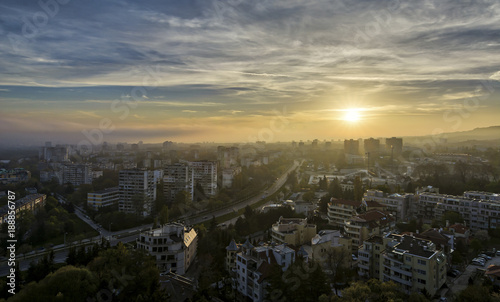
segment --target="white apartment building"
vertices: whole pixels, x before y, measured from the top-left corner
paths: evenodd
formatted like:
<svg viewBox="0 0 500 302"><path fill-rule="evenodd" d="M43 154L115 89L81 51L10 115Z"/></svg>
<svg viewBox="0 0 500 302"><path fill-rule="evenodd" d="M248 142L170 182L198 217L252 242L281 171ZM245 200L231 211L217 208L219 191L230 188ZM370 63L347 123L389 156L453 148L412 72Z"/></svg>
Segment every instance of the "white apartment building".
<svg viewBox="0 0 500 302"><path fill-rule="evenodd" d="M236 286L238 291L243 295L249 298L251 301L258 302L264 301L266 284L265 278L269 267L272 263L276 263L281 266L283 271L286 271L291 264L295 261L295 251L285 245L279 245L275 246L269 245L253 247L248 240L241 247L241 252L236 253L236 263L235 267L236 277Z"/></svg>
<svg viewBox="0 0 500 302"><path fill-rule="evenodd" d="M119 174L119 188L120 194L119 207L119 211L130 213L136 213L145 216L150 215L156 196L156 184L154 180L154 171L139 169L133 169L129 170L122 170Z"/></svg>
<svg viewBox="0 0 500 302"><path fill-rule="evenodd" d="M173 202L178 192L185 191L189 193L192 199L194 198L196 185L198 184L202 187L205 194L209 196L215 195L217 192L217 163L210 161L198 161L194 162L188 162L165 166L163 179L164 185L164 193L168 202Z"/></svg>
<svg viewBox="0 0 500 302"><path fill-rule="evenodd" d="M159 228L141 233L137 241L137 249L145 250L151 255L155 257L157 265L160 271L165 272L169 271L180 275L184 275L196 257L197 245L198 238L195 230L182 224L176 223L169 223Z"/></svg>
<svg viewBox="0 0 500 302"><path fill-rule="evenodd" d="M377 190L367 190L363 197L363 201L375 201L385 206L385 210L390 213L395 217L397 221L404 221L410 216L411 212L411 205L414 199L414 194L400 194L396 193L392 194L387 194L381 191Z"/></svg>
<svg viewBox="0 0 500 302"><path fill-rule="evenodd" d="M481 192L465 192L463 196L457 196L442 194L424 192L417 195L418 203L418 216L423 219L429 221L436 219L440 220L446 211L455 211L461 214L465 221L465 223L472 231L492 229L500 228L500 201L497 194ZM489 199L479 199L484 197Z"/></svg>
<svg viewBox="0 0 500 302"><path fill-rule="evenodd" d="M377 278L383 282L392 281L396 283L405 293L416 292L421 292L425 289L432 297L446 282L446 257L443 251L436 248L435 244L429 240L420 239L409 235L403 235L389 234L383 237L377 236L372 237L364 242L363 246L358 253L358 271L359 275L369 278Z"/></svg>
<svg viewBox="0 0 500 302"><path fill-rule="evenodd" d="M64 164L62 167L62 184L70 183L75 186L78 186L82 184L92 184L93 178L92 167L88 164Z"/></svg>
<svg viewBox="0 0 500 302"><path fill-rule="evenodd" d="M340 199L332 198L328 204L327 212L329 223L335 225L339 226L343 226L345 221L358 214L357 210L361 207L362 203L360 202Z"/></svg>
<svg viewBox="0 0 500 302"><path fill-rule="evenodd" d="M87 204L95 210L98 210L103 207L106 207L118 204L120 198L120 194L119 187L114 187L110 188L107 188L103 190L92 192L87 194Z"/></svg>

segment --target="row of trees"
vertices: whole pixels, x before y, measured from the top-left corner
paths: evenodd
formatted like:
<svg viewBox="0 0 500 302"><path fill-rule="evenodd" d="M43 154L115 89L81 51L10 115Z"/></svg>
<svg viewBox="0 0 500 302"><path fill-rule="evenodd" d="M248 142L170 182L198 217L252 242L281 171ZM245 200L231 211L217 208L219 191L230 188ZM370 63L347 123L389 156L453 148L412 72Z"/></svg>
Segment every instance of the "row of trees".
<svg viewBox="0 0 500 302"><path fill-rule="evenodd" d="M72 265L66 265L54 271L53 261L49 259L34 266L34 271L45 269L46 275L40 278L40 274L36 275L36 279L27 279L25 285L19 287L20 291L8 301L104 301L166 301L167 293L162 290L159 281L159 274L155 260L144 252L139 250L129 250L120 243L114 248L101 248L95 256L95 250L86 252L81 257L91 257L87 264L78 261ZM6 293L6 282L1 280L0 285L2 293ZM28 271L28 277L35 273Z"/></svg>

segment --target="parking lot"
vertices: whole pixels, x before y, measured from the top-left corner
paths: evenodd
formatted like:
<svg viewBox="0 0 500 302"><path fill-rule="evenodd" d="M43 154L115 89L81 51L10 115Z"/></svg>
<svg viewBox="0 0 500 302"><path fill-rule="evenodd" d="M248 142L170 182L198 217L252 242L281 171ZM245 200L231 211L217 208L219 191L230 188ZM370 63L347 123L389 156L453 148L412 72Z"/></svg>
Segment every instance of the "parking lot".
<svg viewBox="0 0 500 302"><path fill-rule="evenodd" d="M468 265L465 270L462 274L455 278L448 277L447 282L449 286L449 291L445 294L449 301L453 301L453 296L458 293L465 289L468 285L469 278L475 274L478 270L486 270L487 267L492 264L496 264L500 265L500 256L494 256L491 260L487 260L484 266L480 266L471 264Z"/></svg>

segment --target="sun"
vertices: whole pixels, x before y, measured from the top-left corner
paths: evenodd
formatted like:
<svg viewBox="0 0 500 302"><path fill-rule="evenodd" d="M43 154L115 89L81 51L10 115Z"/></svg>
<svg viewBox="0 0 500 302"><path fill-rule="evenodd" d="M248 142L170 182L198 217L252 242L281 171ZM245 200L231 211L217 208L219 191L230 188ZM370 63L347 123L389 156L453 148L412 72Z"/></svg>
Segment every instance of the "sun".
<svg viewBox="0 0 500 302"><path fill-rule="evenodd" d="M343 120L350 122L357 122L360 120L361 116L358 109L346 109L343 118Z"/></svg>

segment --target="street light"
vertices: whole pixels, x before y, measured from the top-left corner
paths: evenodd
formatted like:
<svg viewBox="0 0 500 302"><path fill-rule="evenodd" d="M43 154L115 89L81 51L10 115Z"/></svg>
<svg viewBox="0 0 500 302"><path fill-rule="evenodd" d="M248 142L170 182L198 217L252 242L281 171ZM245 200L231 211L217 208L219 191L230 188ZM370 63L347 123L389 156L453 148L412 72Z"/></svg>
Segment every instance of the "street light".
<svg viewBox="0 0 500 302"><path fill-rule="evenodd" d="M66 238L67 232L65 232L64 235L64 245L66 245Z"/></svg>

